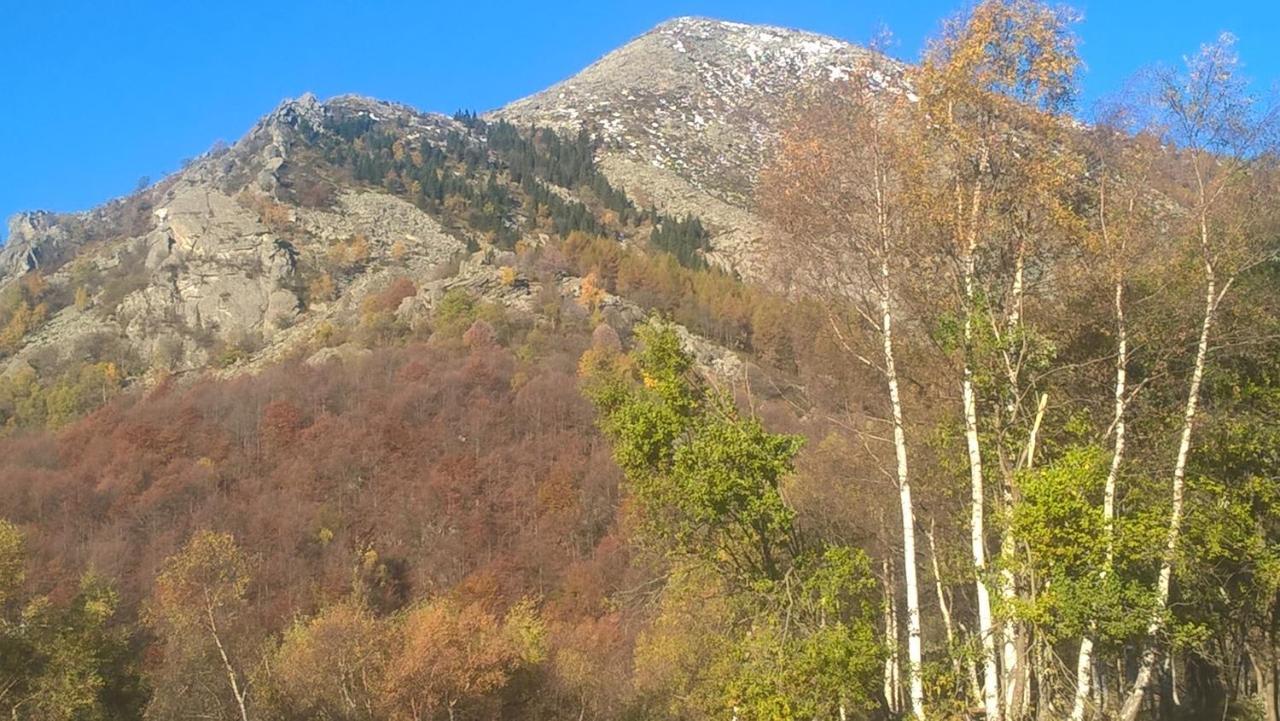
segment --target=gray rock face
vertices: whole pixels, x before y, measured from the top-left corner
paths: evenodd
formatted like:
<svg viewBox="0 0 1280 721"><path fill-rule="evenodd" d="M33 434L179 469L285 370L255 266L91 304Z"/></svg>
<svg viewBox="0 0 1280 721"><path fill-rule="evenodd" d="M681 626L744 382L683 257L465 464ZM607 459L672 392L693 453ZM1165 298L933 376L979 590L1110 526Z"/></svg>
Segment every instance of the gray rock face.
<svg viewBox="0 0 1280 721"><path fill-rule="evenodd" d="M227 339L256 333L268 340L278 326L294 319L301 301L286 285L296 266L287 245L272 235L258 220L256 216L225 194L205 187L184 184L166 205L155 211L161 222L158 228L146 237L147 249L145 267L156 280L123 299L119 312L127 335L144 345L156 327L169 323L195 333L214 333Z"/></svg>
<svg viewBox="0 0 1280 721"><path fill-rule="evenodd" d="M389 259L397 245L404 256L423 260L429 265L445 262L464 247L462 243L446 233L436 220L406 201L386 194L367 192L344 192L338 197L336 206L333 210L296 209L296 221L308 234L322 244L349 239L359 233L369 238L372 255Z"/></svg>
<svg viewBox="0 0 1280 721"><path fill-rule="evenodd" d="M13 215L8 222L8 240L0 250L0 276L15 276L40 267L43 259L62 251L68 235L60 225L58 215L47 211L34 211Z"/></svg>
<svg viewBox="0 0 1280 721"><path fill-rule="evenodd" d="M465 225L446 231L437 220L405 200L371 190L323 159L350 136L340 134L347 121L364 117L386 129L409 148L443 144L450 133L471 133L465 125L444 116L353 95L321 101L309 95L281 103L233 146L216 148L152 188L81 215L21 214L10 221L10 243L0 250L0 287L33 268L41 268L64 299L88 283L97 295L81 306L59 308L7 365L35 352L74 348L79 339L103 331L125 339L144 361L164 358L160 366L175 370L202 368L220 341L262 348L240 368L261 366L301 350L327 322L358 323L363 299L402 275L412 279L420 292L400 307L401 321L416 321L447 290L458 287L518 309L534 311L539 289L529 278L512 279L500 269L515 262L483 251L455 264L464 251ZM604 58L575 77L493 113L518 124L588 130L601 139L600 169L638 204L676 215L698 215L712 232L712 261L752 277L761 278L760 249L770 230L753 212L753 184L796 98L808 85L834 82L862 70L870 52L828 37L775 28L683 18L664 24ZM327 262L330 249L357 236L367 239L368 258L337 271ZM318 277L336 284L337 295L314 298L304 310L301 289ZM700 348L700 360L732 376L734 358ZM625 299L609 298L610 310L628 317L643 314ZM909 92L897 77L883 79L886 89ZM578 200L573 190L547 186L568 201ZM574 295L572 278L559 291Z"/></svg>

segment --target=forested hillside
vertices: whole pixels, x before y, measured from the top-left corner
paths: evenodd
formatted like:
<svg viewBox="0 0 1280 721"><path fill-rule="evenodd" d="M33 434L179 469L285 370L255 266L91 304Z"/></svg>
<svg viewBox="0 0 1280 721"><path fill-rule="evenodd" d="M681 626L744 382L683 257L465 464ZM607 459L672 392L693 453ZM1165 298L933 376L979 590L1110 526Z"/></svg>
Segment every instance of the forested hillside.
<svg viewBox="0 0 1280 721"><path fill-rule="evenodd" d="M441 116L359 98L287 101L237 144L213 150L176 175L88 214L26 217L1 259L0 315L0 712L28 720L409 721L487 719L839 719L1280 720L1280 106L1254 94L1228 35L1212 40L1176 67L1153 67L1082 124L1075 101L1080 65L1072 11L1027 0L986 0L947 22L916 66L804 33L695 20L669 22L563 85L492 114ZM706 123L740 123L719 137L754 141L692 167L700 152L671 114L682 104L729 109ZM675 51L714 84L625 76ZM743 76L754 94L788 86L751 115L719 103ZM638 90L642 101L618 117L608 98ZM644 111L665 119L640 132L629 124Z"/></svg>

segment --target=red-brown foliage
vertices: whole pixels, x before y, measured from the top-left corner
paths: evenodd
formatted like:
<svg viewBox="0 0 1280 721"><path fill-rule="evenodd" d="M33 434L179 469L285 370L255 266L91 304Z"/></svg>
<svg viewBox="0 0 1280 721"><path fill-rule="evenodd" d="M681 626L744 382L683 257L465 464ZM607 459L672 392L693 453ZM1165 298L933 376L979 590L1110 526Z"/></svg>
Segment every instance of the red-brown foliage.
<svg viewBox="0 0 1280 721"><path fill-rule="evenodd" d="M0 513L25 527L34 557L32 582L45 590L68 593L87 568L116 580L129 613L148 594L161 563L200 528L230 532L259 563L250 601L263 627L279 629L296 614L309 613L361 586L376 607L386 612L422 598L451 593L505 606L528 595L546 599L550 611L572 617L603 612L603 597L627 576L618 543L611 539L618 496L618 473L594 428L592 411L577 389L574 364L588 337L559 338L560 349L533 361L517 361L510 351L492 343L379 350L359 365L283 366L254 377L162 387L145 396L129 395L55 434L43 433L0 441Z"/></svg>

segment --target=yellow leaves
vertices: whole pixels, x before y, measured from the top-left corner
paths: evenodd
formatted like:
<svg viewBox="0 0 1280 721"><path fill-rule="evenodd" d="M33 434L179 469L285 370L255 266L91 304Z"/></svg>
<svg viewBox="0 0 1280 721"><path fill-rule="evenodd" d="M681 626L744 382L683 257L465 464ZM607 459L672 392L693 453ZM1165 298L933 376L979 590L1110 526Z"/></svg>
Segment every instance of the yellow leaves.
<svg viewBox="0 0 1280 721"><path fill-rule="evenodd" d="M313 337L316 343L323 347L327 347L333 344L333 342L337 335L337 329L330 321L322 321L316 328Z"/></svg>
<svg viewBox="0 0 1280 721"><path fill-rule="evenodd" d="M155 583L152 599L147 609L147 620L159 634L177 643L191 633L203 636L207 617L220 615L243 604L251 576L251 562L230 534L205 530L196 533L179 553L167 559Z"/></svg>
<svg viewBox="0 0 1280 721"><path fill-rule="evenodd" d="M390 253L392 259L397 262L402 262L408 253L408 249L403 240L398 240L391 246Z"/></svg>
<svg viewBox="0 0 1280 721"><path fill-rule="evenodd" d="M350 711L353 707L371 710L380 705L378 684L383 675L389 650L390 628L357 602L348 601L325 608L314 618L298 622L288 630L264 667L262 700L274 712L266 715L271 718L292 716L302 707L309 711L307 718L353 718Z"/></svg>
<svg viewBox="0 0 1280 721"><path fill-rule="evenodd" d="M91 300L87 288L82 285L77 287L74 298L74 305L76 309L83 312L85 310L89 307Z"/></svg>
<svg viewBox="0 0 1280 721"><path fill-rule="evenodd" d="M336 242L330 246L326 256L326 262L331 269L346 271L359 267L368 261L370 256L370 240L364 233L358 233L351 238L344 242Z"/></svg>
<svg viewBox="0 0 1280 721"><path fill-rule="evenodd" d="M517 272L515 268L511 266L502 266L499 270L499 279L501 284L505 287L512 287L515 283L517 279Z"/></svg>
<svg viewBox="0 0 1280 721"><path fill-rule="evenodd" d="M368 237L362 233L357 233L351 240L348 245L348 263L355 265L362 264L368 260L370 256L370 242Z"/></svg>
<svg viewBox="0 0 1280 721"><path fill-rule="evenodd" d="M29 303L36 303L42 298L48 286L47 282L42 274L38 269L24 274L21 279L21 283L22 293Z"/></svg>
<svg viewBox="0 0 1280 721"><path fill-rule="evenodd" d="M596 310L605 297L605 292L598 274L593 271L582 280L580 290L577 301L580 306L589 310Z"/></svg>
<svg viewBox="0 0 1280 721"><path fill-rule="evenodd" d="M308 287L308 298L312 303L321 302L326 302L332 300L336 297L336 286L331 275L326 272L318 276L312 280Z"/></svg>
<svg viewBox="0 0 1280 721"><path fill-rule="evenodd" d="M464 700L475 701L486 698L503 687L513 673L522 666L540 661L544 655L543 639L545 631L530 603L517 604L502 622L478 603L463 605L444 600L438 600L418 607L404 616L401 647L393 654L386 678L387 697L399 710L444 711Z"/></svg>
<svg viewBox="0 0 1280 721"><path fill-rule="evenodd" d="M43 323L48 314L48 306L42 302L33 307L26 301L21 301L11 315L8 322L0 332L0 352L12 352L18 349L23 343L27 335Z"/></svg>
<svg viewBox="0 0 1280 721"><path fill-rule="evenodd" d="M107 362L103 365L102 372L103 378L106 383L113 385L120 384L121 376L118 366L113 362Z"/></svg>
<svg viewBox="0 0 1280 721"><path fill-rule="evenodd" d="M0 519L0 604L4 604L14 595L20 592L25 578L25 536L16 525L6 520Z"/></svg>
<svg viewBox="0 0 1280 721"><path fill-rule="evenodd" d="M1003 96L1045 111L1058 112L1073 98L1075 87L1075 74L1080 65L1076 38L1069 28L1078 19L1073 12L1031 0L987 0L974 7L966 17L949 23L942 37L931 45L919 70L919 83L925 105L935 111L931 119L938 123L953 120L956 100L963 105L998 104L997 96Z"/></svg>
<svg viewBox="0 0 1280 721"><path fill-rule="evenodd" d="M504 631L514 644L521 661L528 665L536 665L546 659L546 627L539 614L532 598L524 598L508 611L504 620Z"/></svg>

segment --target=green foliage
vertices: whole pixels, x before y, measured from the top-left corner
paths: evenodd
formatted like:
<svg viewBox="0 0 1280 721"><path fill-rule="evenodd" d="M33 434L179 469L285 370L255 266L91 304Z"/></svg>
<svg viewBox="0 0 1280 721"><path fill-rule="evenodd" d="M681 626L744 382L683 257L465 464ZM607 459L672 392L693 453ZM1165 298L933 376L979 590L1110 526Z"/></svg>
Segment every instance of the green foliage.
<svg viewBox="0 0 1280 721"><path fill-rule="evenodd" d="M670 553L723 561L737 569L746 582L759 576L776 581L782 577L788 560L800 551L793 513L785 504L778 489L803 441L797 436L770 434L753 418L740 418L730 400L703 387L691 376L691 362L673 329L652 323L636 329L641 345L632 364L606 358L589 371L587 392L601 410L601 427L614 443L615 457L632 483L632 491L652 535Z"/></svg>
<svg viewBox="0 0 1280 721"><path fill-rule="evenodd" d="M841 706L851 719L874 707L877 682L884 651L876 636L870 600L874 587L864 554L846 549L831 549L770 590L734 593L713 568L682 565L674 568L662 595L658 617L637 642L636 657L638 689L664 707L667 716L706 719L733 717L752 720L838 718Z"/></svg>
<svg viewBox="0 0 1280 721"><path fill-rule="evenodd" d="M1208 380L1214 402L1205 432L1206 442L1188 477L1186 500L1186 529L1178 562L1181 590L1188 603L1179 609L1179 620L1189 635L1188 641L1207 654L1222 655L1220 644L1249 628L1256 636L1249 641L1254 644L1280 631L1280 436L1280 377L1274 363L1261 357L1238 356L1224 360L1220 370Z"/></svg>
<svg viewBox="0 0 1280 721"><path fill-rule="evenodd" d="M652 231L650 241L653 246L674 255L681 264L691 268L705 268L705 261L700 253L709 249L709 235L697 217L688 216L682 219L664 218Z"/></svg>
<svg viewBox="0 0 1280 721"><path fill-rule="evenodd" d="M635 330L641 347L629 358L602 344L588 352L580 363L587 393L599 409L601 425L628 480L628 490L640 510L643 533L675 566L658 621L637 648L637 664L644 669L640 687L663 686L675 703L670 712L708 719L733 715L748 719L810 719L870 708L882 651L872 622L874 585L863 553L804 538L779 490L801 445L801 437L769 433L756 418L741 418L729 399L706 388L693 373L692 363L673 328L652 322Z"/></svg>
<svg viewBox="0 0 1280 721"><path fill-rule="evenodd" d="M1158 561L1163 514L1137 511L1123 515L1114 522L1115 558L1107 559L1107 527L1103 517L1101 497L1110 459L1102 450L1090 446L1070 449L1054 462L1019 477L1021 500L1013 509L1010 529L1027 546L1026 568L1016 568L1041 578L1041 591L1032 599L1020 599L1014 608L1002 608L1004 613L1035 623L1051 642L1078 638L1093 625L1101 642L1118 644L1143 634L1149 617L1132 609L1150 607L1152 570Z"/></svg>
<svg viewBox="0 0 1280 721"><path fill-rule="evenodd" d="M622 189L614 187L594 163L596 144L584 130L569 140L546 128L522 130L504 120L492 123L462 113L458 117L470 132L449 132L442 147L425 144L411 146L392 129L385 128L363 115L328 119L328 127L339 141L325 144L322 151L329 162L349 169L355 179L407 197L424 209L444 215L451 225L466 227L501 248L513 248L524 230L546 230L565 238L572 232L626 234L650 225L653 247L669 252L689 267L703 267L701 252L708 249L708 235L697 218L676 219L651 210L640 212ZM586 202L564 198L555 188L575 190Z"/></svg>
<svg viewBox="0 0 1280 721"><path fill-rule="evenodd" d="M460 338L476 319L478 314L478 304L475 298L465 290L460 288L454 288L447 292L440 300L434 310L432 321L434 330L445 337Z"/></svg>
<svg viewBox="0 0 1280 721"><path fill-rule="evenodd" d="M21 532L7 521L0 521L0 714L35 721L89 721L138 717L142 701L141 687L124 635L110 625L118 604L118 596L111 586L90 574L82 578L78 592L65 604L58 604L43 596L27 596L23 589L24 544Z"/></svg>
<svg viewBox="0 0 1280 721"><path fill-rule="evenodd" d="M57 428L101 405L117 395L123 388L123 374L114 362L102 361L74 365L52 380L41 381L35 371L27 366L0 378L0 428L6 431L29 428Z"/></svg>

